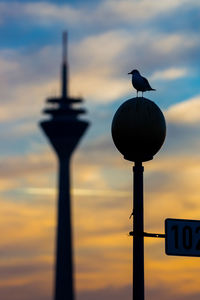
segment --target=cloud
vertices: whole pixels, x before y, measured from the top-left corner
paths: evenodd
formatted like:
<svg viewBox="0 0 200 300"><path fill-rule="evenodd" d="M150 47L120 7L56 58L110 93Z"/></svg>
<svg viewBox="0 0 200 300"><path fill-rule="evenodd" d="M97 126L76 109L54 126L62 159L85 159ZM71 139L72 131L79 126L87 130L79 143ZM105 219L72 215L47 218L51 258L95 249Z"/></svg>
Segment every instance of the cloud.
<svg viewBox="0 0 200 300"><path fill-rule="evenodd" d="M127 299L131 299L132 293L132 286L131 284L120 288L121 287L116 287L108 286L108 287L92 291L84 291L78 292L77 297L78 300L99 300L103 299L107 300L112 299L119 300L123 298ZM146 282L145 287L145 295L149 300L160 299L167 300L171 298L178 300L198 300L199 298L199 293L195 293L185 294L181 292L178 294L174 293L169 287L167 288L163 285L158 285L158 284L153 288L149 287L147 281L144 282ZM161 271L163 274L162 270ZM151 275L152 277L152 272Z"/></svg>
<svg viewBox="0 0 200 300"><path fill-rule="evenodd" d="M156 80L172 80L184 77L188 75L188 70L185 68L170 68L160 71L156 71L153 75L152 73L151 79Z"/></svg>
<svg viewBox="0 0 200 300"><path fill-rule="evenodd" d="M94 34L80 40L72 43L70 47L70 89L72 95L83 95L91 104L95 101L97 103L112 101L132 92L132 88L127 73L133 66L145 70L153 74L152 78L156 80L160 78L164 80L174 79L186 76L187 66L190 62L192 52L199 47L199 43L193 35L188 36L183 34L164 34L156 33L157 37L152 43L152 32L142 32L137 39L137 43L135 45L134 36L125 30L112 30L96 35ZM46 46L39 49L28 52L24 50L16 51L4 50L0 52L0 67L2 79L0 85L2 99L0 117L1 122L9 122L26 118L27 120L36 122L39 118L40 112L44 105L44 100L51 92L53 96L59 94L60 86L59 88L60 55L58 46ZM28 127L33 130L32 124L27 124ZM148 46L148 60L146 54L146 49ZM177 67L170 67L176 62ZM56 59L52 61L52 56ZM184 48L181 46L184 42Z"/></svg>
<svg viewBox="0 0 200 300"><path fill-rule="evenodd" d="M49 25L57 23L72 24L76 24L81 18L83 16L81 12L69 5L57 5L47 2L43 1L39 2L31 2L23 3L16 1L12 3L12 7L10 7L9 3L3 2L0 3L0 7L1 11L0 18L2 24L10 20L8 19L16 20L20 21L21 18L26 19L27 22L32 22L38 25L38 21L42 25Z"/></svg>
<svg viewBox="0 0 200 300"><path fill-rule="evenodd" d="M87 189L73 189L72 187L71 193L72 191L72 195L78 196L91 197L95 196L104 197L118 197L129 196L130 194L129 192L118 190L105 190ZM33 187L29 187L18 191L33 195L55 195L56 193L56 187L55 189L51 188L41 188Z"/></svg>
<svg viewBox="0 0 200 300"><path fill-rule="evenodd" d="M73 214L76 275L76 284L79 296L88 299L110 298L130 296L132 276L132 240L128 235L133 223L128 219L132 210L132 164L124 161L113 145L109 134L99 138L99 132L107 132L113 109L109 103L132 92L132 87L126 73L133 67L137 67L156 80L162 79L166 85L170 81L190 75L199 59L199 40L195 33L163 31L162 26L155 28L149 25L147 30L146 23L174 12L179 13L178 7L187 7L187 1L165 1L165 3L144 1L111 1L102 2L90 8L85 6L78 9L68 5L56 5L45 2L20 4L1 6L2 10L1 21L12 17L23 22L25 17L29 25L43 27L62 23L76 27L85 28L92 25L89 36L76 37L70 44L70 89L74 95L81 94L89 100L87 105L99 111L94 113L94 131L77 153L73 162ZM55 194L50 193L54 190L57 167L52 151L39 142L35 147L26 148L21 155L9 158L4 156L0 164L1 200L1 229L0 262L1 276L7 276L1 287L1 294L4 299L25 300L31 295L40 300L49 299L49 286L52 286L53 268L55 217ZM168 137L164 148L153 161L145 164L145 230L163 232L164 218L169 217L198 218L200 213L199 200L199 124L199 95L172 106L165 112L168 123ZM12 140L31 135L36 128L32 125L40 116L40 111L44 106L44 99L54 90L59 90L59 77L60 53L57 44L36 49L20 48L14 51L7 49L0 51L1 94L2 98L0 115L2 132L0 136ZM145 240L145 253L147 288L151 299L160 298L163 292L165 298L196 299L199 292L198 260L192 259L186 263L175 257L171 258L164 256L164 241ZM192 1L190 5L197 6L198 2ZM12 146L13 153L20 150ZM101 127L96 125L97 117ZM183 95L186 87L182 85ZM37 190L29 190L37 186ZM25 154L30 150L32 154ZM45 194L48 188L49 195Z"/></svg>
<svg viewBox="0 0 200 300"><path fill-rule="evenodd" d="M139 36L137 35L137 43L135 43L136 35L128 33L124 30L119 30L91 36L89 38L82 41L73 48L72 63L73 67L72 72L72 91L79 90L89 99L99 101L111 101L131 92L132 90L130 83L126 75L131 68L137 68L143 72L153 73L153 79L158 79L158 77L164 80L182 78L188 75L188 65L191 60L191 52L198 48L199 43L195 36L186 36L183 34L165 34L141 31ZM148 56L145 54L148 47ZM152 35L154 35L154 39L152 42ZM182 46L184 42L184 49ZM80 80L84 78L87 80ZM165 71L159 71L160 69Z"/></svg>
<svg viewBox="0 0 200 300"><path fill-rule="evenodd" d="M153 3L147 0L137 1L125 0L112 1L107 0L102 2L99 6L100 13L98 11L99 16L105 16L113 22L121 22L123 21L127 23L136 23L139 21L143 22L143 21L151 19L155 17L164 13L165 14L170 11L175 9L181 5L181 0L171 1L165 1L165 3L162 3L156 0Z"/></svg>
<svg viewBox="0 0 200 300"><path fill-rule="evenodd" d="M23 7L24 8L23 13L28 16L32 17L37 21L48 24L49 23L61 22L71 24L75 24L79 22L84 16L81 12L80 10L76 9L69 5L58 5L47 2L39 2L33 3L35 2L24 4Z"/></svg>
<svg viewBox="0 0 200 300"><path fill-rule="evenodd" d="M61 23L75 26L79 26L82 24L89 25L93 24L100 25L109 25L113 24L118 25L123 23L130 24L137 24L138 20L144 22L166 14L180 8L183 4L187 5L188 1L182 1L178 0L172 1L169 0L164 3L161 3L157 0L152 3L148 0L137 1L125 0L112 1L105 0L92 6L86 4L79 7L67 4L63 5L50 3L46 1L22 3L15 1L12 5L12 10L6 2L1 2L1 18L3 22L8 18L14 18L18 19L23 17L30 21L30 17L32 23L38 24L38 22L43 25L52 25L56 23ZM198 6L198 2L194 1L189 5L194 7Z"/></svg>
<svg viewBox="0 0 200 300"><path fill-rule="evenodd" d="M9 178L12 176L10 175L15 176L18 174L18 176L31 174L49 171L54 165L54 161L52 153L49 152L51 151L42 151L44 152L37 153L33 153L18 155L6 158L5 156L1 158L0 165L1 165L0 178Z"/></svg>
<svg viewBox="0 0 200 300"><path fill-rule="evenodd" d="M198 95L194 97L173 105L167 109L166 113L166 117L169 122L177 124L181 124L186 125L199 124L200 120L200 96Z"/></svg>
<svg viewBox="0 0 200 300"><path fill-rule="evenodd" d="M49 287L51 280L53 269L53 265L54 221L52 210L52 203L36 202L29 201L21 196L19 202L17 199L16 193L14 201L3 197L1 194L1 215L0 226L1 232L0 255L0 272L1 284L0 282L1 295L6 299L13 299L17 300L22 299L27 299L28 290L30 295L32 294L35 286L37 293L37 298L40 299L45 295L49 294L51 290Z"/></svg>
<svg viewBox="0 0 200 300"><path fill-rule="evenodd" d="M103 187L101 191L92 197L83 197L79 194L74 194L73 203L75 256L76 264L76 283L77 289L81 295L98 297L94 289L101 289L107 291L109 295L116 294L113 287L118 286L125 294L125 286L131 283L132 277L131 273L132 259L132 241L128 234L132 226L128 218L132 209L131 195L132 191L132 174L130 165L121 163L122 159L117 153L115 159L108 137L92 140L83 152L78 154L74 162L78 165L73 169L76 186L87 187ZM14 199L2 201L1 207L4 218L0 221L0 226L5 233L2 237L0 250L3 254L7 253L12 259L27 256L27 260L20 270L20 283L15 276L19 263L13 270L13 275L10 285L14 288L18 283L24 288L28 285L31 292L36 278L43 278L42 284L49 286L48 271L51 266L51 260L53 256L54 218L54 211L53 196L47 195L20 195L16 201L16 194ZM191 159L189 154L184 156L164 153L161 158L145 164L145 231L163 232L163 222L166 217L173 217L197 218L200 212L199 201L199 170L200 160L198 155ZM154 289L155 294L159 294L158 284L168 290L168 295L184 294L184 298L193 292L199 293L199 277L193 275L198 272L199 264L194 260L187 264L181 264L179 258L164 257L164 242L145 240L146 257L146 277L148 284L148 289ZM0 167L3 178L4 171L7 178L13 177L23 183L23 187L37 186L42 188L45 181L45 186L52 187L43 177L50 177L51 168L46 166L51 162L52 158L45 152L37 155L32 155L11 160L6 172L6 163ZM45 259L49 259L48 263L37 270L31 268L29 258L41 260L44 254ZM114 193L105 198L104 193L109 186L108 192L120 190L126 183L126 190L116 198ZM188 288L181 290L183 281ZM38 282L38 294L40 295L40 286ZM106 152L105 162L102 153ZM12 270L9 266L6 275ZM83 181L76 181L79 177ZM100 155L102 160L97 161ZM41 176L35 176L39 172Z"/></svg>

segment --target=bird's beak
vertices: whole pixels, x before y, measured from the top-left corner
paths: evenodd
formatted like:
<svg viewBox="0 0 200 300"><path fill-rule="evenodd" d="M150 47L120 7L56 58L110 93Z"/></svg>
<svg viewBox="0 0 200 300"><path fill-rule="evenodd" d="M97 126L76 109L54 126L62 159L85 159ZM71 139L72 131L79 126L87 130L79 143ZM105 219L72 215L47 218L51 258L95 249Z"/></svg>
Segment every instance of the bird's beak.
<svg viewBox="0 0 200 300"><path fill-rule="evenodd" d="M128 74L132 74L130 71Z"/></svg>

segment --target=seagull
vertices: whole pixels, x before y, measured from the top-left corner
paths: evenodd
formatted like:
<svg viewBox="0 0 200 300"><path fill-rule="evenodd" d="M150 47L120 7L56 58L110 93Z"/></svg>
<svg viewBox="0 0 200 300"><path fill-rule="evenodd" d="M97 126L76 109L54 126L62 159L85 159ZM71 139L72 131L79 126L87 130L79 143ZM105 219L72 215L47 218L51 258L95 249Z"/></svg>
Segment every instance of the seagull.
<svg viewBox="0 0 200 300"><path fill-rule="evenodd" d="M154 91L156 90L152 88L151 87L147 79L146 78L141 76L138 70L133 70L127 74L132 74L132 83L133 87L137 90L137 98L138 96L138 92L141 91L142 93L142 98L143 96L143 92L149 91L153 90Z"/></svg>

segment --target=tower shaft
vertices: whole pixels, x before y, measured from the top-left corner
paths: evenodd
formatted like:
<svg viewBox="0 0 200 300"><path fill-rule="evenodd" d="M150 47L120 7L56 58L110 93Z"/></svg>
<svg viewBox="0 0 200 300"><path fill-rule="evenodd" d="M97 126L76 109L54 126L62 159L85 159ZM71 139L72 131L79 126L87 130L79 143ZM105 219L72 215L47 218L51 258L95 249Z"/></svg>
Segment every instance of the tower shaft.
<svg viewBox="0 0 200 300"><path fill-rule="evenodd" d="M74 300L73 283L73 257L72 255L73 251L72 234L71 213L70 190L70 156L63 158L58 158L59 165L58 188L59 186L58 195L58 219L57 232L56 255L56 263L55 286L55 300Z"/></svg>

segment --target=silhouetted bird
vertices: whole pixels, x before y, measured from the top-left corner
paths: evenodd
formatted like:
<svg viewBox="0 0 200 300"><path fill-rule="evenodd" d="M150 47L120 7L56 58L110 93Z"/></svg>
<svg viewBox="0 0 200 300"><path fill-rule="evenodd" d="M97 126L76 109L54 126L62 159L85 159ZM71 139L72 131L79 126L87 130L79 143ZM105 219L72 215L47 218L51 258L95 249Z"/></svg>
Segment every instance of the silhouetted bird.
<svg viewBox="0 0 200 300"><path fill-rule="evenodd" d="M138 70L133 70L127 74L132 74L132 83L133 87L137 90L137 98L138 96L138 91L141 91L142 93L142 98L143 96L143 92L149 91L153 90L154 91L156 90L152 88L151 87L147 79L146 78L141 76Z"/></svg>

